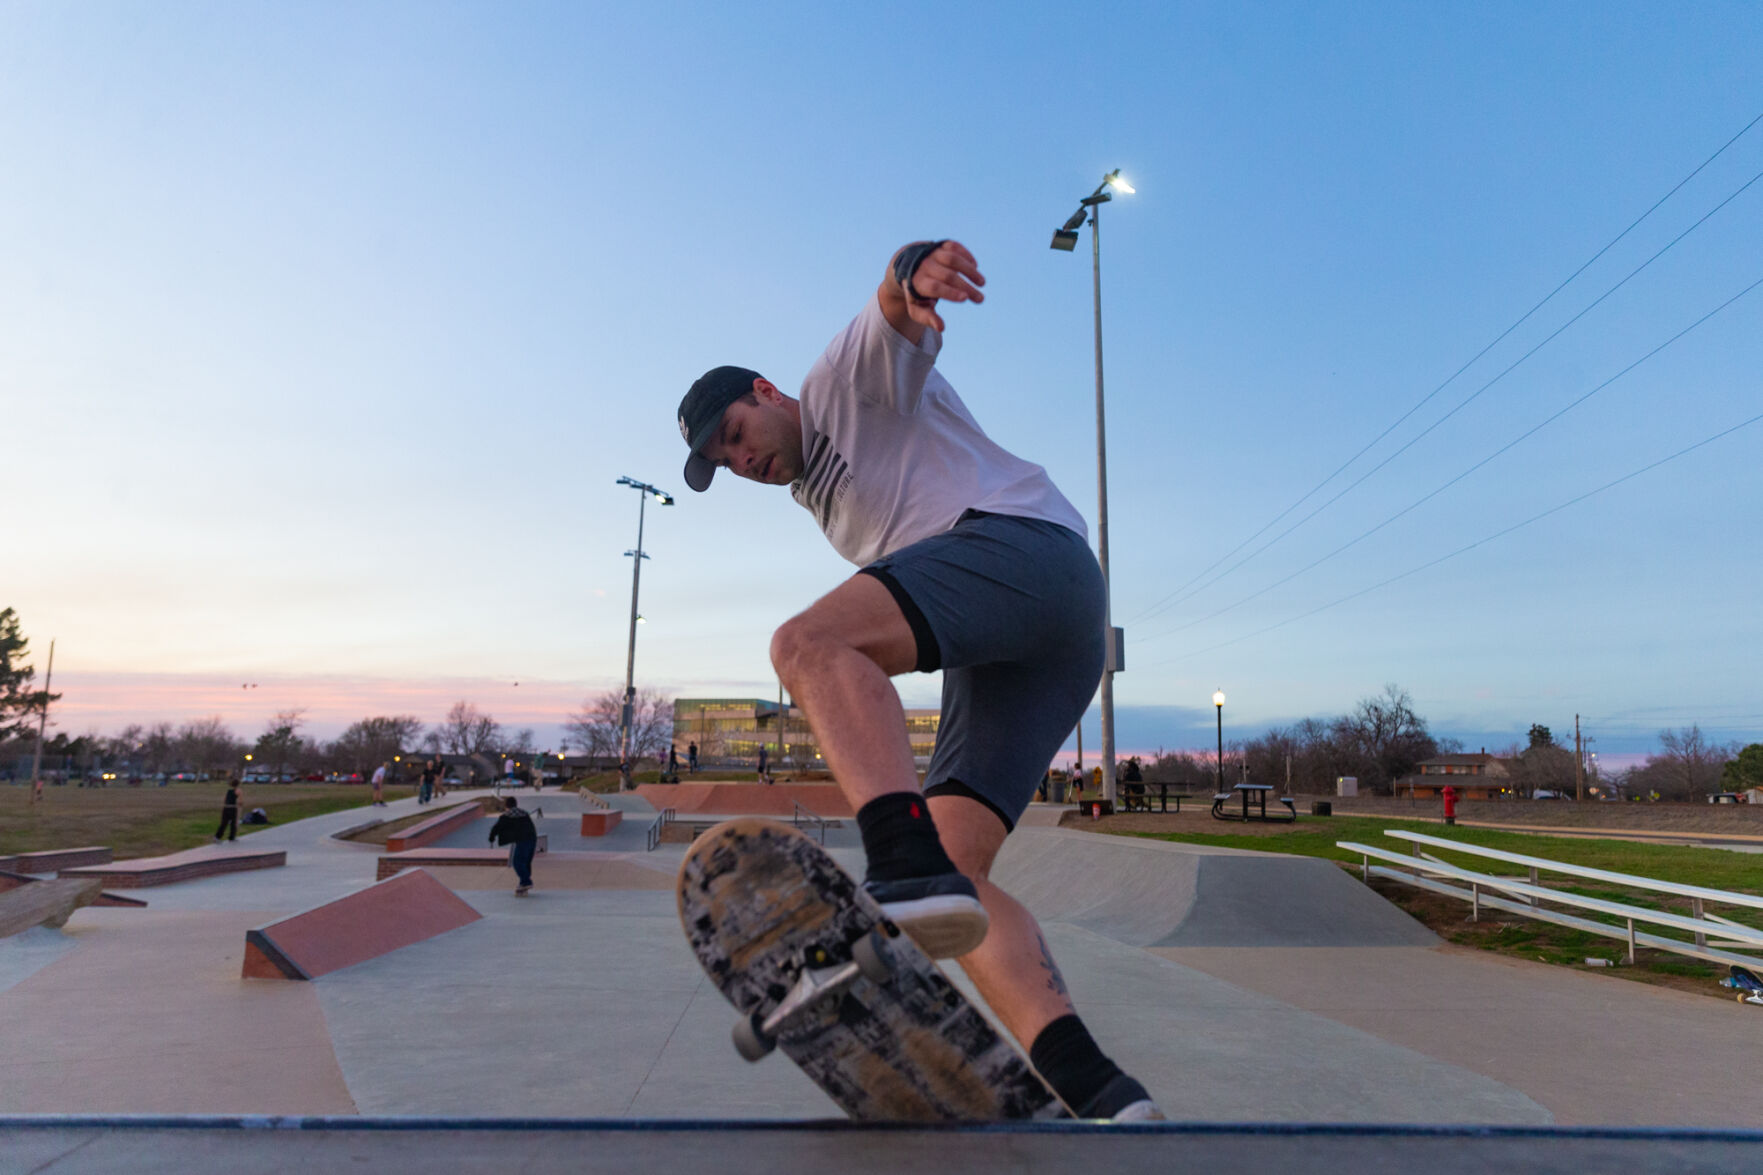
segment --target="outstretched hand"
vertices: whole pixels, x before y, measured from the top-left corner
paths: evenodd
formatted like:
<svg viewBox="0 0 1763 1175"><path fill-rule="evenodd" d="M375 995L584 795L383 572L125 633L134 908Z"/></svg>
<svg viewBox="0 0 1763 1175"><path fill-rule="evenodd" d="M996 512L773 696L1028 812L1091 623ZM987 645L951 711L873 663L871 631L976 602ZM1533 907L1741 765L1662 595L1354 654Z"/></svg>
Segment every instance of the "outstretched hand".
<svg viewBox="0 0 1763 1175"><path fill-rule="evenodd" d="M984 301L983 288L985 281L971 252L957 241L947 240L922 260L911 278L911 286L918 298L905 291L906 313L913 322L941 332L945 329L944 321L935 309L937 300L980 303Z"/></svg>

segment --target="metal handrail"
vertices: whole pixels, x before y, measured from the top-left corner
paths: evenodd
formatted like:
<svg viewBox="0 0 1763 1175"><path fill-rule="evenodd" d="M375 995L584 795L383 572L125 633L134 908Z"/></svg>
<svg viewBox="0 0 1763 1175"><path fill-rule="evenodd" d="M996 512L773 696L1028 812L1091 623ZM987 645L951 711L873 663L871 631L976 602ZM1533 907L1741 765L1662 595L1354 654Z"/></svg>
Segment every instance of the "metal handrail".
<svg viewBox="0 0 1763 1175"><path fill-rule="evenodd" d="M805 821L817 830L820 844L825 845L825 836L829 821L814 813L798 801L792 799L793 810L792 824L800 829Z"/></svg>
<svg viewBox="0 0 1763 1175"><path fill-rule="evenodd" d="M652 851L658 847L663 828L677 816L674 808L667 808L662 810L648 827L646 851Z"/></svg>

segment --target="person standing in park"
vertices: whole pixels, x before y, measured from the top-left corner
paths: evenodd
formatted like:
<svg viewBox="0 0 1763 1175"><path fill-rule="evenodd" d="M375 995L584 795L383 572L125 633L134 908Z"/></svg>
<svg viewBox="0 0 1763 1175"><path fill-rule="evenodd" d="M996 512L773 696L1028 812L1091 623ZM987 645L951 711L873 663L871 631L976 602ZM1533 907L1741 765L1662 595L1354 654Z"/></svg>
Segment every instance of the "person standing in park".
<svg viewBox="0 0 1763 1175"><path fill-rule="evenodd" d="M239 809L241 800L240 787L236 775L229 775L227 789L224 796L220 822L213 840L218 843L224 838L229 841L236 841Z"/></svg>
<svg viewBox="0 0 1763 1175"><path fill-rule="evenodd" d="M530 815L519 807L516 799L510 795L504 799L505 810L491 830L489 836L490 843L510 846L509 863L517 877L517 887L515 891L518 896L525 896L533 887L532 864L537 845L536 825Z"/></svg>
<svg viewBox="0 0 1763 1175"><path fill-rule="evenodd" d="M382 762L371 775L372 797L372 806L386 806L383 799L383 788L387 773L388 763Z"/></svg>
<svg viewBox="0 0 1763 1175"><path fill-rule="evenodd" d="M705 491L720 467L760 484L785 486L859 572L775 632L770 649L777 675L804 712L840 787L853 805L868 862L865 887L894 921L936 957L955 957L1055 1091L1082 1117L1128 1120L1163 1117L1144 1087L1104 1054L1082 1022L1034 916L987 878L994 858L1031 798L1041 773L1094 696L1104 664L1104 586L1083 520L1042 469L992 442L934 364L943 340L938 300L979 303L984 280L970 251L952 240L909 244L894 255L875 294L814 364L794 398L750 368L717 366L694 382L678 408L678 425L690 451L683 476L693 491ZM921 791L894 674L943 672L943 703L938 739Z"/></svg>
<svg viewBox="0 0 1763 1175"><path fill-rule="evenodd" d="M762 743L759 748L757 762L757 777L759 782L766 784L771 782L768 771L768 745Z"/></svg>
<svg viewBox="0 0 1763 1175"><path fill-rule="evenodd" d="M698 747L695 741L691 741L688 746L688 768L690 773L696 774L698 770Z"/></svg>
<svg viewBox="0 0 1763 1175"><path fill-rule="evenodd" d="M419 805L425 805L429 803L432 797L435 776L433 760L429 760L424 763L421 770L419 786Z"/></svg>

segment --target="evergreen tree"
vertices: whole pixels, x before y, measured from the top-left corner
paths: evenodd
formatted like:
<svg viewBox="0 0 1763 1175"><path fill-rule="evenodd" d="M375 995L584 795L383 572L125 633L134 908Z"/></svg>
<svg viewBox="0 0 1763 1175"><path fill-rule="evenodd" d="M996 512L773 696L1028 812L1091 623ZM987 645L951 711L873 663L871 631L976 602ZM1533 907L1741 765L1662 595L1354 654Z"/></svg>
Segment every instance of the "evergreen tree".
<svg viewBox="0 0 1763 1175"><path fill-rule="evenodd" d="M13 608L0 608L0 743L10 739L31 737L36 734L38 713L62 695L31 689L36 669L25 662L29 641L21 632L20 622Z"/></svg>

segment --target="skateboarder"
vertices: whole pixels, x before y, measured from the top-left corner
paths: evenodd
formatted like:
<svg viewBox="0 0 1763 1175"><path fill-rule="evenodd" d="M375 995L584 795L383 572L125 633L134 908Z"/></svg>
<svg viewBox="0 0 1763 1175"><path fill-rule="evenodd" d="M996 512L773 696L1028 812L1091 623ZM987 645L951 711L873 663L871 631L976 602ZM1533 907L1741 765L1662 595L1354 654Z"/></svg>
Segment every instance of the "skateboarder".
<svg viewBox="0 0 1763 1175"><path fill-rule="evenodd" d="M229 776L227 791L223 798L223 806L219 825L213 839L218 845L224 837L230 841L236 841L240 800L240 786L235 776Z"/></svg>
<svg viewBox="0 0 1763 1175"><path fill-rule="evenodd" d="M491 830L489 836L490 843L510 846L509 865L517 874L516 896L525 896L533 886L531 867L537 844L536 826L530 815L518 807L517 800L510 795L504 799L505 810Z"/></svg>
<svg viewBox="0 0 1763 1175"><path fill-rule="evenodd" d="M988 438L935 365L944 327L937 302L982 302L984 280L970 251L952 240L909 244L894 255L874 296L813 365L795 398L750 368L718 366L697 379L679 405L678 424L690 450L683 476L693 491L705 491L719 467L760 484L785 486L859 572L778 630L770 643L774 668L807 717L838 783L854 807L868 862L866 889L934 957L956 957L1051 1086L1080 1116L1125 1119L1162 1117L1144 1089L1103 1054L1079 1018L1038 925L1028 911L987 879L994 857L1030 800L1043 769L1094 696L1103 666L1103 584L1083 520L1040 467L1016 457ZM894 674L943 670L943 717L921 794Z"/></svg>

